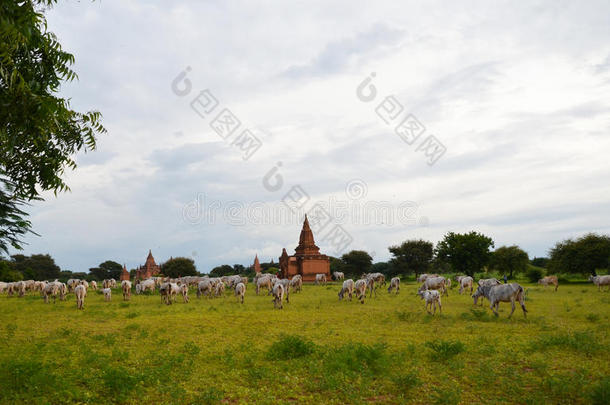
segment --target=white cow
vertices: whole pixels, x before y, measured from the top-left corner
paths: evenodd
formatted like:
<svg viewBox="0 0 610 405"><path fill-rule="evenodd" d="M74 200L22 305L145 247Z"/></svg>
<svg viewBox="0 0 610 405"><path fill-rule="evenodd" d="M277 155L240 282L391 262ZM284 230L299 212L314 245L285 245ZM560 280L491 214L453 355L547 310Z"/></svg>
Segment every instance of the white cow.
<svg viewBox="0 0 610 405"><path fill-rule="evenodd" d="M298 274L294 276L293 276L290 282L290 285L294 292L303 290L302 289L302 276Z"/></svg>
<svg viewBox="0 0 610 405"><path fill-rule="evenodd" d="M324 283L323 284L325 285L327 282L326 275L324 274L316 274L315 277L315 283L316 285Z"/></svg>
<svg viewBox="0 0 610 405"><path fill-rule="evenodd" d="M608 286L610 290L610 275L603 275L599 276L590 276L588 280L594 283L594 285L598 286L598 291L601 291L602 286Z"/></svg>
<svg viewBox="0 0 610 405"><path fill-rule="evenodd" d="M211 296L211 295L213 288L212 284L209 279L204 279L198 283L197 292L197 298L201 298L201 295L206 295Z"/></svg>
<svg viewBox="0 0 610 405"><path fill-rule="evenodd" d="M422 283L429 277L438 277L441 275L437 274L429 274L425 273L418 276L417 281L418 283Z"/></svg>
<svg viewBox="0 0 610 405"><path fill-rule="evenodd" d="M440 290L443 294L448 295L446 284L446 279L441 276L436 277L427 277L420 288L419 287L418 292L425 290Z"/></svg>
<svg viewBox="0 0 610 405"><path fill-rule="evenodd" d="M352 296L354 291L355 285L354 281L352 279L348 279L343 282L342 288L338 294L339 300L340 301L343 299L345 294L348 294L350 302L352 300Z"/></svg>
<svg viewBox="0 0 610 405"><path fill-rule="evenodd" d="M223 296L225 289L225 284L222 282L218 283L217 282L214 292L214 296L217 297Z"/></svg>
<svg viewBox="0 0 610 405"><path fill-rule="evenodd" d="M502 284L500 281L495 278L490 278L488 279L481 279L478 281L478 285L481 286L493 286Z"/></svg>
<svg viewBox="0 0 610 405"><path fill-rule="evenodd" d="M335 271L337 272L333 272L333 276L335 280L339 281L340 280L344 280L344 276L345 277L343 272L341 272Z"/></svg>
<svg viewBox="0 0 610 405"><path fill-rule="evenodd" d="M74 288L74 292L76 297L77 307L77 309L83 309L84 305L85 298L87 293L86 289L84 285L79 284Z"/></svg>
<svg viewBox="0 0 610 405"><path fill-rule="evenodd" d="M235 287L234 293L237 298L238 296L238 301L239 299L243 305L244 302L244 297L246 289L245 283L239 282Z"/></svg>
<svg viewBox="0 0 610 405"><path fill-rule="evenodd" d="M131 291L132 285L131 281L127 280L123 280L121 283L122 293L123 291L123 297L124 301L129 300L131 295Z"/></svg>
<svg viewBox="0 0 610 405"><path fill-rule="evenodd" d="M109 302L111 299L111 289L109 288L105 288L101 290L104 296L105 301Z"/></svg>
<svg viewBox="0 0 610 405"><path fill-rule="evenodd" d="M524 288L517 283L511 283L509 284L502 284L494 286L479 286L473 296L476 299L481 296L485 296L490 302L490 307L496 316L498 316L499 302L510 302L512 309L509 318L511 317L515 309L515 301L519 301L525 317L527 312L524 303Z"/></svg>
<svg viewBox="0 0 610 405"><path fill-rule="evenodd" d="M363 305L366 294L367 284L368 286L367 280L363 279L358 279L355 283L354 287L357 297L360 301Z"/></svg>
<svg viewBox="0 0 610 405"><path fill-rule="evenodd" d="M259 277L256 281L256 294L258 295L261 288L265 287L269 291L271 290L273 285L272 283L272 279L270 275L265 275L261 277Z"/></svg>
<svg viewBox="0 0 610 405"><path fill-rule="evenodd" d="M188 293L189 285L186 283L184 284L179 285L179 293L182 295L184 304L185 303L188 303L189 301Z"/></svg>
<svg viewBox="0 0 610 405"><path fill-rule="evenodd" d="M394 288L396 290L396 294L398 294L400 289L400 278L398 277L393 277L390 282L390 286L388 288L388 292L391 293Z"/></svg>
<svg viewBox="0 0 610 405"><path fill-rule="evenodd" d="M147 279L140 282L138 285L140 285L141 293L148 291L152 293L154 292L156 287L156 283L154 279L150 278L152 279Z"/></svg>
<svg viewBox="0 0 610 405"><path fill-rule="evenodd" d="M439 313L442 313L441 295L438 290L420 290L418 293L425 302L425 307L427 312L430 313L428 307L429 305L431 310L434 305L434 313L435 315L437 303L439 308Z"/></svg>
<svg viewBox="0 0 610 405"><path fill-rule="evenodd" d="M49 297L51 296L53 297L53 301L55 304L57 294L59 293L59 283L53 282L52 283L48 283L43 289L42 294L45 303L49 303Z"/></svg>
<svg viewBox="0 0 610 405"><path fill-rule="evenodd" d="M284 295L284 288L282 284L280 283L276 283L273 287L272 291L273 295L273 299L274 307L275 308L283 309L283 303L282 303Z"/></svg>
<svg viewBox="0 0 610 405"><path fill-rule="evenodd" d="M464 276L463 278L462 276L458 282L460 286L459 294L460 293L461 295L465 289L470 288L470 294L472 294L473 290L473 285L474 281L472 277L468 276Z"/></svg>
<svg viewBox="0 0 610 405"><path fill-rule="evenodd" d="M94 280L93 279L90 283L90 287L95 291L98 289L97 282Z"/></svg>

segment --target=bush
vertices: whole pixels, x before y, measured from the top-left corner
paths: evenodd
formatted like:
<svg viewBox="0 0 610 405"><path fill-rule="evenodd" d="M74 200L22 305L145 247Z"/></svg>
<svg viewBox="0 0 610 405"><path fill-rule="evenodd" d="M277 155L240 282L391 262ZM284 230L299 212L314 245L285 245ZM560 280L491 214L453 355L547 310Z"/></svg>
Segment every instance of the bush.
<svg viewBox="0 0 610 405"><path fill-rule="evenodd" d="M282 335L279 339L271 345L267 353L267 358L271 360L287 360L307 356L315 351L315 344L305 338L295 335Z"/></svg>
<svg viewBox="0 0 610 405"><path fill-rule="evenodd" d="M324 359L324 364L328 371L332 373L341 373L347 375L368 375L372 376L380 374L386 371L389 365L389 359L385 349L387 348L382 344L368 345L360 343L348 343L336 349L330 350Z"/></svg>
<svg viewBox="0 0 610 405"><path fill-rule="evenodd" d="M462 342L458 340L454 341L449 341L435 340L437 341L426 342L425 346L432 350L429 355L432 360L445 361L457 355L465 350L465 346Z"/></svg>
<svg viewBox="0 0 610 405"><path fill-rule="evenodd" d="M529 281L533 283L537 283L540 279L544 277L544 272L542 268L532 266L528 266L528 268L525 274L525 275L528 280Z"/></svg>
<svg viewBox="0 0 610 405"><path fill-rule="evenodd" d="M594 386L590 394L590 397L592 401L592 404L596 405L609 404L610 402L610 377L605 377L598 384Z"/></svg>

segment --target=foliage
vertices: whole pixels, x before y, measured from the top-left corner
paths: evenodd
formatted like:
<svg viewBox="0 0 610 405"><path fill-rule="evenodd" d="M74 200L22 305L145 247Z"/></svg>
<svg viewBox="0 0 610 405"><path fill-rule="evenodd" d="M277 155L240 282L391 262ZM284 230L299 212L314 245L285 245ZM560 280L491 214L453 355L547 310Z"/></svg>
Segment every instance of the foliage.
<svg viewBox="0 0 610 405"><path fill-rule="evenodd" d="M429 354L430 358L436 361L446 361L464 351L465 351L465 346L460 340L453 341L435 340L433 341L426 342L425 346L431 350Z"/></svg>
<svg viewBox="0 0 610 405"><path fill-rule="evenodd" d="M534 257L534 258L530 260L530 264L534 266L546 268L548 264L549 260L549 258L543 257Z"/></svg>
<svg viewBox="0 0 610 405"><path fill-rule="evenodd" d="M2 170L0 166L0 253L8 253L10 247L17 249L22 248L20 240L27 232L37 233L31 231L31 222L25 218L28 214L23 210L27 204L27 200L12 193L13 188L12 183L7 180L2 178Z"/></svg>
<svg viewBox="0 0 610 405"><path fill-rule="evenodd" d="M610 403L610 377L606 375L599 383L595 384L591 391L590 395L591 403L594 405L606 405Z"/></svg>
<svg viewBox="0 0 610 405"><path fill-rule="evenodd" d="M341 260L340 258L332 257L334 256L329 256L330 266L330 273L332 274L335 272L345 272L344 264Z"/></svg>
<svg viewBox="0 0 610 405"><path fill-rule="evenodd" d="M538 281L539 280L543 278L545 273L543 268L537 267L532 265L528 265L526 270L525 275L528 280L533 283L537 283Z"/></svg>
<svg viewBox="0 0 610 405"><path fill-rule="evenodd" d="M391 246L388 248L393 257L391 260L393 266L398 274L418 274L425 273L428 269L431 263L433 256L433 244L430 242L419 239L420 240L408 240L399 245Z"/></svg>
<svg viewBox="0 0 610 405"><path fill-rule="evenodd" d="M550 259L548 264L549 272L554 273L564 272L575 274L590 274L595 275L597 269L606 269L610 267L610 235L599 235L594 233L590 233L575 240L569 239L557 243L550 251Z"/></svg>
<svg viewBox="0 0 610 405"><path fill-rule="evenodd" d="M315 344L307 339L297 335L282 335L279 339L271 345L267 352L267 358L273 360L287 360L306 356L314 352L316 348Z"/></svg>
<svg viewBox="0 0 610 405"><path fill-rule="evenodd" d="M0 106L0 184L0 237L0 250L5 251L8 245L21 249L20 239L31 227L27 220L21 206L29 200L38 199L39 192L49 190L60 192L70 189L62 178L66 169L76 169L75 153L81 150L93 150L96 146L96 136L106 131L100 122L101 114L96 111L81 113L70 109L70 100L55 96L63 82L70 82L78 76L69 68L74 62L74 56L63 50L55 35L47 30L46 18L40 10L53 5L56 0L31 0L22 2L8 1L0 4Z"/></svg>
<svg viewBox="0 0 610 405"><path fill-rule="evenodd" d="M489 262L491 254L489 249L494 246L493 240L489 237L474 231L464 234L450 232L446 234L443 240L438 243L435 252L437 258L451 265L454 271L472 276L475 272L480 272L483 267Z"/></svg>
<svg viewBox="0 0 610 405"><path fill-rule="evenodd" d="M89 271L95 279L100 280L108 279L112 278L118 280L120 277L122 270L122 265L116 262L111 260L107 260L102 263L96 268L90 268Z"/></svg>
<svg viewBox="0 0 610 405"><path fill-rule="evenodd" d="M10 282L23 280L23 275L19 271L13 270L8 261L0 261L0 281Z"/></svg>
<svg viewBox="0 0 610 405"><path fill-rule="evenodd" d="M232 266L225 264L223 265L217 266L213 268L210 272L210 276L216 277L220 277L234 274L234 270Z"/></svg>
<svg viewBox="0 0 610 405"><path fill-rule="evenodd" d="M60 268L55 263L54 259L48 254L34 254L30 256L26 256L21 254L11 256L12 262L12 267L23 274L29 279L42 280L52 280L60 277Z"/></svg>
<svg viewBox="0 0 610 405"><path fill-rule="evenodd" d="M372 258L367 252L359 250L353 250L349 252L342 255L341 260L343 264L343 270L347 275L354 276L359 276L363 273L369 272L371 268L372 264Z"/></svg>
<svg viewBox="0 0 610 405"><path fill-rule="evenodd" d="M163 275L173 278L176 278L186 276L194 276L198 275L198 273L193 259L184 257L177 257L169 260L164 263L161 267L161 271Z"/></svg>
<svg viewBox="0 0 610 405"><path fill-rule="evenodd" d="M529 262L529 258L527 253L516 245L510 246L502 246L498 248L492 253L491 260L491 266L503 274L507 274L512 279L515 273L521 273L525 271Z"/></svg>
<svg viewBox="0 0 610 405"><path fill-rule="evenodd" d="M387 277L391 277L395 276L399 274L399 270L390 262L378 262L373 264L371 268L371 272L380 273L384 274Z"/></svg>

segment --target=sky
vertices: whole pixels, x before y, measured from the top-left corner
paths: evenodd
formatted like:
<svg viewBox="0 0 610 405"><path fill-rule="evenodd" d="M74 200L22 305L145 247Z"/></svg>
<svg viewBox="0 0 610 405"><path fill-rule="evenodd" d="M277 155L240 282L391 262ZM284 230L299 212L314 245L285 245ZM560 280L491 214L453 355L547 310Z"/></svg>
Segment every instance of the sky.
<svg viewBox="0 0 610 405"><path fill-rule="evenodd" d="M29 210L33 227L40 236L28 235L24 254L50 253L64 270L84 271L110 259L134 268L143 263L150 248L158 263L177 256L193 257L200 272L207 272L219 264L251 264L256 253L262 261L277 260L284 246L291 255L297 245L304 214L308 213L320 252L337 256L352 249L367 250L377 262L389 259L388 246L419 237L436 243L448 232L479 231L493 238L496 247L517 244L533 256L544 256L557 241L591 232L610 233L610 3L602 1L456 2L337 1L287 2L147 1L105 0L93 2L62 1L47 13L49 30L55 33L64 49L74 54L78 81L62 85L61 92L78 111L99 110L108 133L99 137L96 150L76 155L78 168L64 176L72 191L58 195L43 193L45 201L35 202Z"/></svg>

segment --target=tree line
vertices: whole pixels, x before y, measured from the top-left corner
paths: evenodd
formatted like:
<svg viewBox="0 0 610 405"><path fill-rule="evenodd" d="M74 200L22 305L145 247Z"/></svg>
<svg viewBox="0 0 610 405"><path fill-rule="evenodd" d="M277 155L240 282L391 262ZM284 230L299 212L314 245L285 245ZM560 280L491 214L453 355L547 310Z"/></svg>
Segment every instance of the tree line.
<svg viewBox="0 0 610 405"><path fill-rule="evenodd" d="M492 238L480 233L474 231L464 234L449 232L435 246L432 242L420 239L407 240L399 244L388 247L391 257L390 261L373 263L373 258L367 251L353 250L339 257L330 257L331 272L340 271L351 277L358 277L364 272L379 272L389 276L419 274L428 272L468 274L472 276L485 270L493 270L510 278L530 271L532 280L539 278L545 269L550 274L596 275L598 271L608 272L610 265L610 236L590 233L578 238L557 242L549 252L549 257L537 257L530 259L527 252L515 245L501 246L494 250L494 242ZM34 254L30 256L18 254L5 258L0 258L0 281L16 281L26 279L45 280L77 278L90 280L119 279L123 266L115 261L107 260L85 272L73 272L69 270L61 270L49 254ZM170 277L202 275L191 258L175 257L161 264L161 274ZM253 277L255 273L253 266L223 264L215 267L208 274L216 277L235 274ZM275 274L279 271L278 264L272 261L260 263L262 272ZM135 278L136 269L130 269L130 278Z"/></svg>
<svg viewBox="0 0 610 405"><path fill-rule="evenodd" d="M468 233L459 233L449 232L435 246L432 242L420 239L407 240L398 245L388 247L391 257L390 261L373 263L373 259L367 251L353 250L337 258L331 256L331 272L341 271L352 277L356 277L365 272L380 272L388 276L419 274L428 272L443 273L458 273L472 276L485 270L496 271L512 279L517 274L531 272L530 278L536 280L545 268L548 273L564 273L582 275L596 275L598 271L608 272L610 265L610 236L591 233L575 239L568 239L557 243L549 252L549 257L535 257L530 259L528 253L517 245L501 246L494 250L494 242L492 238L481 233L473 231Z"/></svg>

